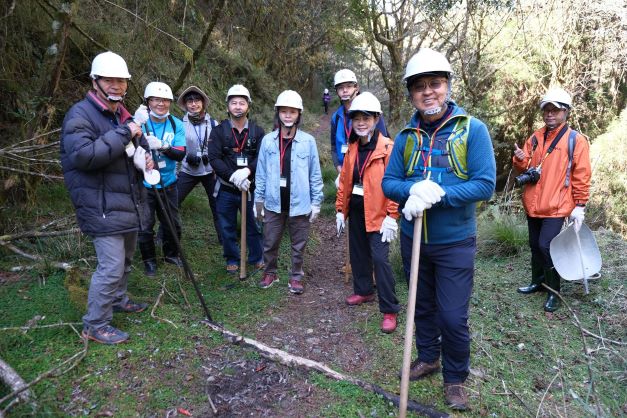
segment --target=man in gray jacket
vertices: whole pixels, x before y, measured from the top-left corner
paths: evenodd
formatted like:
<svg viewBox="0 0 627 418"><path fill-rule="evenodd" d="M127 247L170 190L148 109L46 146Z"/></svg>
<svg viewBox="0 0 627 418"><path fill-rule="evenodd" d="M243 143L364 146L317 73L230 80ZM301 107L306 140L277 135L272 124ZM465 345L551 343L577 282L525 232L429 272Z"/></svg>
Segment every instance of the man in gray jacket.
<svg viewBox="0 0 627 418"><path fill-rule="evenodd" d="M140 125L148 119L146 110L136 112L135 121L122 104L130 77L124 58L110 51L97 55L92 63L91 74L93 89L87 93L86 98L72 106L63 121L60 148L61 160L65 183L76 211L77 220L82 232L93 238L98 264L92 276L88 296L87 312L83 318L83 337L105 344L116 344L128 340L128 334L110 325L113 312L140 312L146 308L147 304L132 302L126 293L132 257L135 250L142 209L142 192L141 177L137 169L145 170L147 179L153 172L153 163L145 139L139 144L142 133Z"/></svg>

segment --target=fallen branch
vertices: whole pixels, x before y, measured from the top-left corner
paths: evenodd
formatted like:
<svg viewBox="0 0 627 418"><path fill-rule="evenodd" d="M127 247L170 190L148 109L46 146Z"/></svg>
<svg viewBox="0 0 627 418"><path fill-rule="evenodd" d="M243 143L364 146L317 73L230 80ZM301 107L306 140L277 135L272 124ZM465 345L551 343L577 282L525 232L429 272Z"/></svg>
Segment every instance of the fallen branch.
<svg viewBox="0 0 627 418"><path fill-rule="evenodd" d="M603 342L609 342L609 343L621 346L627 346L627 342L622 342L614 340L609 339L602 336L595 334L588 330L584 328L581 328L581 331L586 334L602 341Z"/></svg>
<svg viewBox="0 0 627 418"><path fill-rule="evenodd" d="M76 233L80 233L80 228L72 228L72 229L60 231L41 232L39 231L29 231L15 234L11 235L6 235L0 236L0 242L12 241L14 240L26 238L41 237L53 237L57 236L70 235Z"/></svg>
<svg viewBox="0 0 627 418"><path fill-rule="evenodd" d="M0 332L5 331L12 331L17 330L22 331L26 331L34 329L39 329L59 327L63 326L67 326L82 325L82 323L69 323L59 322L61 323L42 325L30 326L28 325L16 327L6 327L0 328Z"/></svg>
<svg viewBox="0 0 627 418"><path fill-rule="evenodd" d="M27 384L17 372L7 363L0 358L0 380L12 391L17 391L26 386ZM8 408L19 402L31 402L33 396L30 390L26 389L19 393L16 399L7 406ZM0 416L3 415L4 410L1 411Z"/></svg>
<svg viewBox="0 0 627 418"><path fill-rule="evenodd" d="M165 293L166 289L165 284L165 279L162 283L162 287L161 291L156 300L152 308L150 313L151 317L159 321L167 323L171 325L176 329L178 328L176 324L175 324L171 321L165 318L158 317L155 313L156 309Z"/></svg>
<svg viewBox="0 0 627 418"><path fill-rule="evenodd" d="M41 374L27 384L23 385L0 399L0 405L8 401L11 401L4 409L0 410L0 417L4 414L15 404L14 399L18 398L22 393L26 391L31 387L43 380L49 377L58 377L72 370L86 355L88 347L88 339L82 337L73 325L68 324L76 334L80 336L83 342L83 348L78 352L51 369Z"/></svg>
<svg viewBox="0 0 627 418"><path fill-rule="evenodd" d="M0 166L0 170L4 170L18 173L23 174L42 177L45 179L50 180L54 179L63 180L63 176L50 175L41 173L18 169L16 168L4 166Z"/></svg>
<svg viewBox="0 0 627 418"><path fill-rule="evenodd" d="M30 254L25 252L13 245L6 242L0 241L0 245L17 254L25 258L29 259L33 261L44 262L48 263L55 268L67 271L71 270L74 267L70 264L65 262L60 262L50 261L44 260L41 256L37 255Z"/></svg>
<svg viewBox="0 0 627 418"><path fill-rule="evenodd" d="M225 339L236 345L242 345L254 348L264 357L288 366L294 366L317 371L322 373L326 376L338 381L349 382L366 390L380 395L385 399L398 407L399 405L399 396L388 392L379 386L348 375L337 372L322 363L288 353L282 350L276 349L250 338L244 337L238 334L228 330L217 324L203 319L202 323L208 326L215 331L220 332ZM409 400L407 408L418 413L431 418L437 418L450 417L446 413L438 411L428 406Z"/></svg>

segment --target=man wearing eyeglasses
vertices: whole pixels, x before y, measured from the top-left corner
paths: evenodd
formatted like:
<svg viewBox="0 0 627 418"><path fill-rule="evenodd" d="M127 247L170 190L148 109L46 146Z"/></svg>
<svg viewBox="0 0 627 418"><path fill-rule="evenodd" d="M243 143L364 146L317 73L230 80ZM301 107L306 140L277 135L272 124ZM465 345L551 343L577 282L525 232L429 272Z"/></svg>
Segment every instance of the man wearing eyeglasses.
<svg viewBox="0 0 627 418"><path fill-rule="evenodd" d="M452 73L451 65L442 53L423 47L408 62L404 79L412 105L417 109L407 126L396 136L389 164L382 182L384 195L400 204L404 217L401 221L401 254L406 277L409 278L413 239L421 239L416 306L414 316L418 357L411 365L410 380L418 380L439 370L442 363L445 399L451 408L459 410L468 409L468 399L464 386L470 367L469 301L472 293L476 244L476 226L475 211L476 203L491 198L495 187L495 159L490 136L484 123L468 114L451 99ZM422 223L422 236L413 237L414 221L417 217Z"/></svg>
<svg viewBox="0 0 627 418"><path fill-rule="evenodd" d="M559 293L561 278L554 268L550 253L550 243L554 237L558 235L564 223L564 218L569 217L574 223L574 227L577 232L584 220L585 205L588 201L591 175L588 141L586 137L569 127L567 121L572 103L572 96L561 88L553 88L547 91L540 104L545 126L534 132L520 149L515 143L513 166L516 171L522 174L516 178L516 183L523 188L523 204L527 217L529 240L531 251L531 284L518 288L518 293L529 294L544 291L543 283ZM544 307L545 312L553 312L559 308L559 299L553 292L549 292Z"/></svg>

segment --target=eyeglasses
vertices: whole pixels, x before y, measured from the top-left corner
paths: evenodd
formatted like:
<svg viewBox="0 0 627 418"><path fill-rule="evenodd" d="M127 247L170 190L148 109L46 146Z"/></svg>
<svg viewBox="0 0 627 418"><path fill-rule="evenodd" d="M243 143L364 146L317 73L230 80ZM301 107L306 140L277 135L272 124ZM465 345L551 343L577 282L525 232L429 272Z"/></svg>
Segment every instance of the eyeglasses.
<svg viewBox="0 0 627 418"><path fill-rule="evenodd" d="M421 93L425 92L428 87L431 90L437 90L441 88L443 84L447 83L447 80L443 79L432 79L427 82L421 81L423 82L415 82L410 86L410 90L413 92Z"/></svg>
<svg viewBox="0 0 627 418"><path fill-rule="evenodd" d="M149 100L149 102L157 104L165 103L169 103L172 101L169 99L152 97Z"/></svg>
<svg viewBox="0 0 627 418"><path fill-rule="evenodd" d="M546 114L557 114L563 111L567 109L558 108L553 106L549 107L550 106L546 106L541 110Z"/></svg>
<svg viewBox="0 0 627 418"><path fill-rule="evenodd" d="M202 99L198 98L190 98L186 100L186 103L189 104L202 103L203 101Z"/></svg>

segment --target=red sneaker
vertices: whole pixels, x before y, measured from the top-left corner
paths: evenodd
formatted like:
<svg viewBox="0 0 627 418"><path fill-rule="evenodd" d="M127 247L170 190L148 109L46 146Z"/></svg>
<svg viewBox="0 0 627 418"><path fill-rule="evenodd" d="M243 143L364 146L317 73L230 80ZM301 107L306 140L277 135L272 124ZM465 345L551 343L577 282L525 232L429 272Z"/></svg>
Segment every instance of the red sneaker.
<svg viewBox="0 0 627 418"><path fill-rule="evenodd" d="M265 289L265 288L269 288L274 282L278 282L279 281L278 276L274 273L264 273L262 279L259 283L259 287Z"/></svg>
<svg viewBox="0 0 627 418"><path fill-rule="evenodd" d="M375 294L368 295L364 296L354 294L350 296L349 296L345 299L346 303L351 306L359 305L363 303L371 302L375 300Z"/></svg>
<svg viewBox="0 0 627 418"><path fill-rule="evenodd" d="M290 279L288 285L289 291L294 294L302 294L304 291L304 287L301 281L300 280Z"/></svg>
<svg viewBox="0 0 627 418"><path fill-rule="evenodd" d="M384 313L383 322L382 320L381 327L381 331L385 333L390 333L394 332L397 327L397 314L395 313Z"/></svg>

